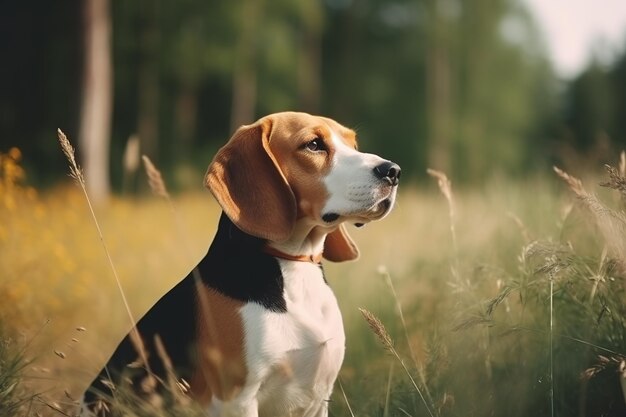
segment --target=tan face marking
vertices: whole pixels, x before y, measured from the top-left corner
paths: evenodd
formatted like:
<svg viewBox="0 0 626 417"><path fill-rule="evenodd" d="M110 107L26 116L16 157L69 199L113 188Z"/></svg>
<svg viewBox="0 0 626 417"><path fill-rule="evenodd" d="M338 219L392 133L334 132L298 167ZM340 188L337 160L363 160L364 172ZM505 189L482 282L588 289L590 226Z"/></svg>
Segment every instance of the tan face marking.
<svg viewBox="0 0 626 417"><path fill-rule="evenodd" d="M304 117L300 116L295 118L279 119L274 122L269 142L270 148L276 159L282 172L296 197L298 212L297 218L307 217L314 219L321 219L322 210L330 196L323 180L332 169L336 145L333 140L339 133L346 147L356 148L356 136L354 132L340 125L333 120L314 116Z"/></svg>

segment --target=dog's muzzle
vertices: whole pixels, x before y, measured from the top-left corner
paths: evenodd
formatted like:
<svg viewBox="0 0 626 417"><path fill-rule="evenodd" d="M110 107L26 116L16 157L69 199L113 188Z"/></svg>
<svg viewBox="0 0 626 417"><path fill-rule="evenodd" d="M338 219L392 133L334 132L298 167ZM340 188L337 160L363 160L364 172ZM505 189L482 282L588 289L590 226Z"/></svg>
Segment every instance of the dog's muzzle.
<svg viewBox="0 0 626 417"><path fill-rule="evenodd" d="M376 178L380 179L383 183L381 188L386 189L387 197L378 202L374 207L370 214L372 220L377 220L387 215L391 209L395 201L396 189L398 185L401 174L401 169L399 165L390 161L386 161L374 167L373 171Z"/></svg>
<svg viewBox="0 0 626 417"><path fill-rule="evenodd" d="M354 187L356 196L353 202L362 205L344 212L328 211L322 215L322 219L325 223L330 224L346 216L360 219L354 223L360 227L365 223L385 217L392 209L395 201L397 188L401 174L401 169L399 165L390 161L385 160L371 169L374 179L370 179L366 185L362 185L358 184ZM361 194L365 194L369 192L369 196L364 198ZM369 189L369 191L361 192L365 188Z"/></svg>

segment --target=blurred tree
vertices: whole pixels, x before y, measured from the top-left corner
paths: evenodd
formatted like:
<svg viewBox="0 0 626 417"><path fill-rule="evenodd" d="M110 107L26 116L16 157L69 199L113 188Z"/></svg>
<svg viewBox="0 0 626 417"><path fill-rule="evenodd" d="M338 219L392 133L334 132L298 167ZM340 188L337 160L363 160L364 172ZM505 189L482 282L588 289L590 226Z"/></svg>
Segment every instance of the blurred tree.
<svg viewBox="0 0 626 417"><path fill-rule="evenodd" d="M181 170L174 169L183 162L203 170L212 154L237 126L274 111L301 110L322 113L358 129L363 150L380 153L402 165L407 176L422 174L427 166L444 169L457 180L476 181L497 172L517 173L545 157L546 121L554 110L555 88L535 26L520 0L300 0L208 2L195 0L111 3L113 31L114 107L110 149L113 184L121 183L121 154L130 135L141 136L141 152L150 154L167 176ZM79 107L72 98L80 90L74 85L82 53L67 46L78 36L72 24L58 26L13 5L8 12L20 22L34 21L34 35L25 29L16 39L23 61L7 61L2 82L23 72L34 81L9 87L9 94L0 96L0 123L9 130L0 140L5 147L9 137L21 137L27 164L30 155L38 155L35 172L49 169L48 153L56 155L56 147L47 143L56 126L78 118ZM66 106L56 106L49 91L70 92ZM68 19L74 6L65 2L56 17ZM47 13L58 13L43 0L34 0ZM37 41L36 53L28 54L28 42ZM3 18L15 31L23 27ZM63 57L46 61L45 72L42 56ZM44 98L32 104L22 97Z"/></svg>
<svg viewBox="0 0 626 417"><path fill-rule="evenodd" d="M257 93L257 69L258 39L257 34L260 22L266 23L262 16L264 2L260 0L242 0L239 27L241 31L236 42L233 75L231 118L231 132L244 124L248 124L254 120L255 116Z"/></svg>
<svg viewBox="0 0 626 417"><path fill-rule="evenodd" d="M446 8L449 22L456 28L450 49L453 57L452 70L453 85L452 98L454 107L452 121L453 164L457 176L472 180L482 179L496 172L514 174L524 167L528 167L529 153L536 142L534 135L546 135L534 128L542 123L542 111L553 112L549 107L553 90L548 87L551 82L551 75L536 27L524 6L518 2L507 0L478 0L471 3L450 2ZM536 108L537 102L544 102L542 106Z"/></svg>
<svg viewBox="0 0 626 417"><path fill-rule="evenodd" d="M159 124L160 82L159 53L160 53L159 23L160 1L149 1L142 4L138 11L138 44L139 54L138 81L137 85L138 91L138 109L137 132L140 142L141 152L154 160L158 155Z"/></svg>
<svg viewBox="0 0 626 417"><path fill-rule="evenodd" d="M594 59L583 73L574 79L570 85L567 96L567 104L565 116L565 121L574 133L573 138L575 148L583 152L589 151L597 142L602 135L606 135L612 128L612 87L607 69Z"/></svg>
<svg viewBox="0 0 626 417"><path fill-rule="evenodd" d="M626 49L624 49L616 61L610 73L611 83L611 87L610 91L613 96L612 104L613 106L613 129L612 134L614 139L622 150L626 148L626 117L622 117L622 113L626 107Z"/></svg>
<svg viewBox="0 0 626 417"><path fill-rule="evenodd" d="M300 7L297 11L298 19L300 23L300 33L298 34L296 47L298 51L298 64L297 68L298 78L298 96L299 108L304 111L312 113L319 113L322 89L321 68L321 45L324 26L324 10L321 2L317 0L303 0L295 3Z"/></svg>
<svg viewBox="0 0 626 417"><path fill-rule="evenodd" d="M370 149L384 154L400 163L409 175L423 172L427 166L443 169L458 180L475 181L498 172L516 174L531 162L531 151L546 138L544 116L552 112L552 78L537 31L523 4L512 0L400 0L385 2L371 0L328 1L329 16L324 55L324 105L339 118L364 128L362 138Z"/></svg>
<svg viewBox="0 0 626 417"><path fill-rule="evenodd" d="M83 84L83 95L79 138L80 142L80 150L83 156L83 166L85 173L85 179L91 198L96 202L100 202L106 199L110 191L109 178L109 159L112 92L112 66L110 56L110 35L109 4L108 0L85 0L83 4L84 10L84 34L85 44Z"/></svg>
<svg viewBox="0 0 626 417"><path fill-rule="evenodd" d="M328 2L326 29L323 47L323 85L322 108L327 114L358 130L362 149L380 154L399 163L408 178L425 168L426 152L425 58L426 52L424 29L425 9L423 1L409 0L385 2L363 0L359 1L337 1Z"/></svg>
<svg viewBox="0 0 626 417"><path fill-rule="evenodd" d="M428 156L428 165L451 174L451 161L453 157L451 144L452 114L452 72L450 56L453 52L454 32L455 28L452 20L456 18L458 13L457 9L462 6L455 1L427 0L425 11L428 17L424 28L427 45L426 52L425 80L426 86L426 104Z"/></svg>
<svg viewBox="0 0 626 417"><path fill-rule="evenodd" d="M0 149L5 151L17 145L23 152L25 168L30 182L40 185L49 185L66 176L66 165L55 138L56 129L61 127L74 141L78 139L79 112L81 99L81 81L83 69L83 9L81 1L55 3L39 1L23 2L4 2L0 17L0 56L4 57L0 68Z"/></svg>
<svg viewBox="0 0 626 417"><path fill-rule="evenodd" d="M604 163L613 163L617 153L626 147L626 119L620 116L620 112L626 105L626 49L611 64L594 56L582 73L567 84L563 96L563 109L558 117L562 125L557 156L564 165L580 165L587 161L586 168L593 169Z"/></svg>

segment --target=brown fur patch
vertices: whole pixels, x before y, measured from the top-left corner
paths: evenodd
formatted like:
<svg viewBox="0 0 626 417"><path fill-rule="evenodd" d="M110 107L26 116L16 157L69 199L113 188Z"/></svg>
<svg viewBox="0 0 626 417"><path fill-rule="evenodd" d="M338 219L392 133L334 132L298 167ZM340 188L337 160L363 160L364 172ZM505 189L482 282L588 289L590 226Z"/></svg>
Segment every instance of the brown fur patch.
<svg viewBox="0 0 626 417"><path fill-rule="evenodd" d="M201 283L197 283L198 296L197 300L198 328L197 351L198 367L190 382L192 395L200 403L206 405L210 402L213 395L224 401L234 398L241 390L245 384L247 372L245 361L243 324L239 311L243 303L225 296Z"/></svg>
<svg viewBox="0 0 626 417"><path fill-rule="evenodd" d="M219 150L209 167L205 179L205 183L230 219L242 230L251 235L274 241L286 240L293 230L297 213L296 203L290 188L280 170L274 157L267 147L267 136L272 128L271 119L267 118L248 126L241 126L226 145Z"/></svg>

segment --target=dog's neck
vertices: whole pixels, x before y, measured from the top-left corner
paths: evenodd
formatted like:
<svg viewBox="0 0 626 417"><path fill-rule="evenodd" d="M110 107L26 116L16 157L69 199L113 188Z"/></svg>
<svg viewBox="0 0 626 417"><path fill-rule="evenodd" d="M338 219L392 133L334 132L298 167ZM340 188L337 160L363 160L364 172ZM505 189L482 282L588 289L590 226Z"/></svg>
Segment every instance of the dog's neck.
<svg viewBox="0 0 626 417"><path fill-rule="evenodd" d="M274 250L273 252L277 254L283 253L285 259L295 258L310 259L320 259L324 248L324 244L327 234L335 229L317 225L305 218L298 220L291 235L287 240L280 242L266 241L262 239L248 234L239 229L223 212L220 219L217 235L221 236L220 240L225 241L244 250L245 253L249 250L254 252L263 251L264 247L268 246Z"/></svg>
<svg viewBox="0 0 626 417"><path fill-rule="evenodd" d="M291 256L317 257L322 254L324 247L324 243L327 235L331 229L314 224L306 218L298 219L291 235L287 240L280 242L268 242L268 246L279 251L287 254Z"/></svg>

